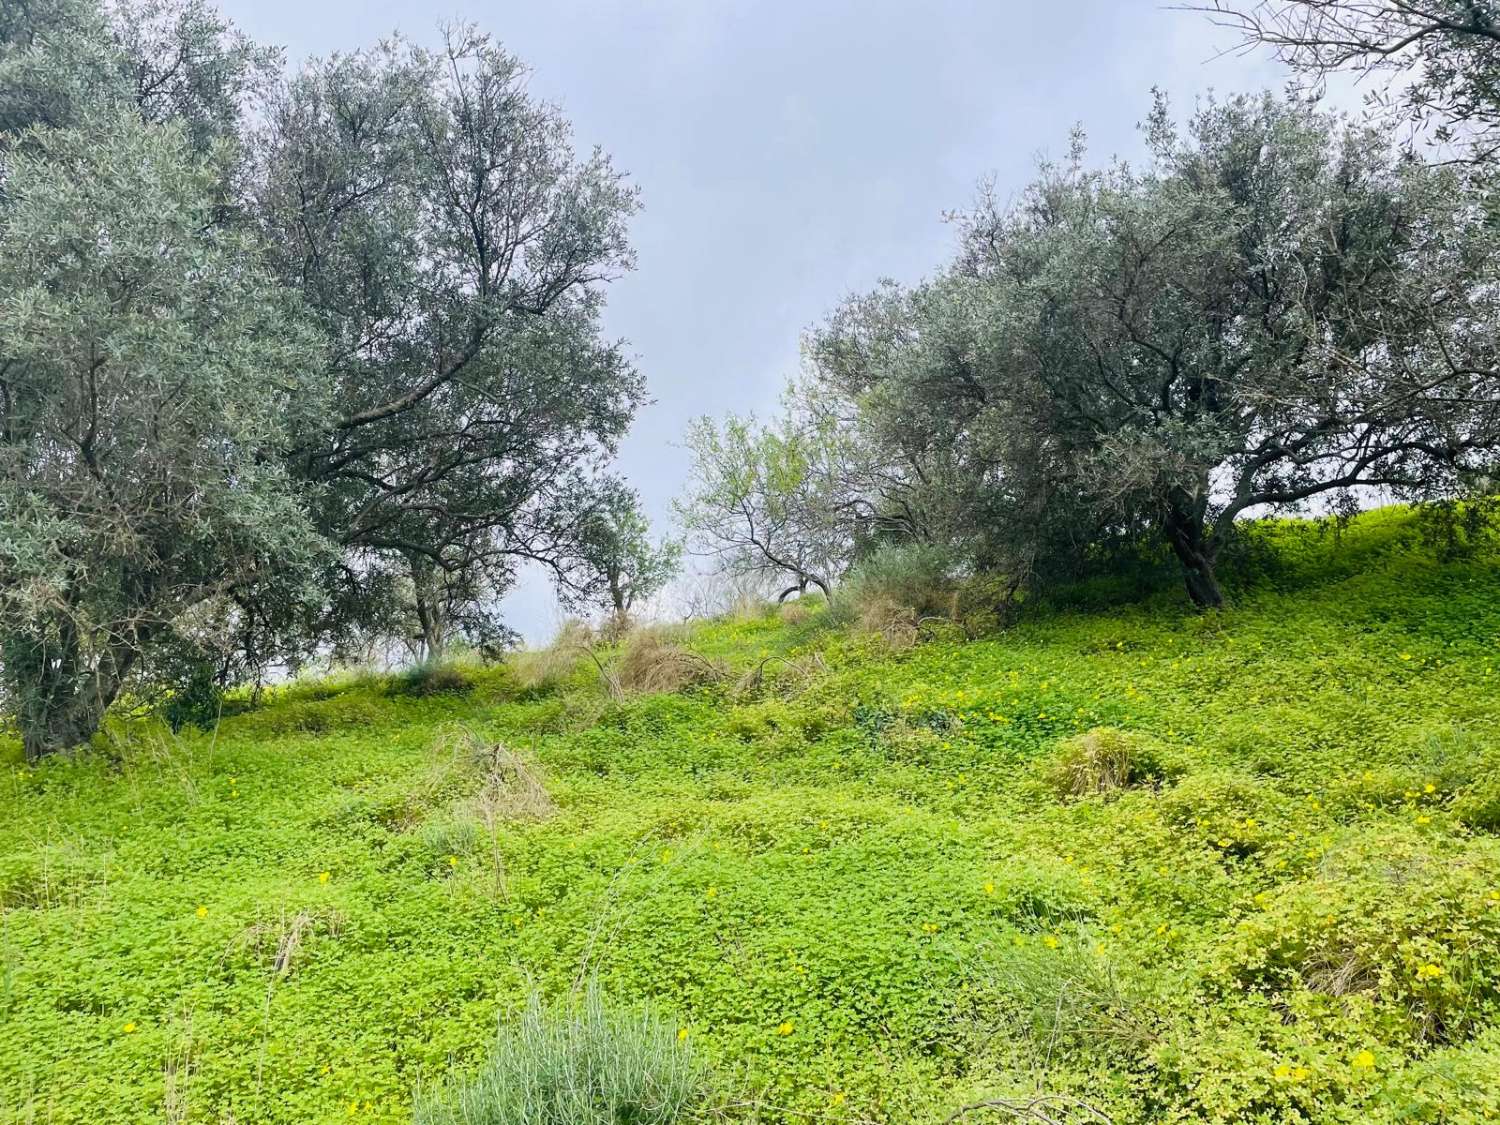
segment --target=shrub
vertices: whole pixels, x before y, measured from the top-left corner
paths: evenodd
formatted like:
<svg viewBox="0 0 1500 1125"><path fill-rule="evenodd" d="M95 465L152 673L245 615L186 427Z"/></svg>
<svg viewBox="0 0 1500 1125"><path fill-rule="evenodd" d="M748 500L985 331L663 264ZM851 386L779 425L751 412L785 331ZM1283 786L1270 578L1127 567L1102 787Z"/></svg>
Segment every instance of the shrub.
<svg viewBox="0 0 1500 1125"><path fill-rule="evenodd" d="M427 696L441 694L461 695L473 691L474 683L460 668L453 664L433 662L423 662L403 671L392 678L388 685L388 694L396 695Z"/></svg>
<svg viewBox="0 0 1500 1125"><path fill-rule="evenodd" d="M953 615L956 585L950 574L951 564L947 554L938 548L922 545L882 546L856 566L835 596L831 610L837 621L862 623L868 618L890 617L894 611L905 613L914 621L926 617L948 617Z"/></svg>
<svg viewBox="0 0 1500 1125"><path fill-rule="evenodd" d="M1260 850L1276 834L1273 825L1284 820L1282 806L1285 802L1254 776L1227 770L1209 770L1184 777L1162 795L1161 808L1167 821L1227 855L1246 856Z"/></svg>
<svg viewBox="0 0 1500 1125"><path fill-rule="evenodd" d="M223 692L214 667L206 662L196 662L182 679L171 687L161 707L161 715L174 733L181 731L184 726L192 725L204 730L212 729L217 723L223 710Z"/></svg>
<svg viewBox="0 0 1500 1125"><path fill-rule="evenodd" d="M1265 897L1257 910L1241 921L1224 947L1235 986L1286 998L1300 989L1340 999L1359 997L1402 1015L1406 1034L1415 1042L1456 1042L1480 1024L1500 996L1500 976L1486 952L1500 939L1500 917L1488 895L1491 870L1486 863L1461 858L1414 833L1385 826L1347 838L1326 857L1312 876Z"/></svg>
<svg viewBox="0 0 1500 1125"><path fill-rule="evenodd" d="M1062 743L1049 771L1049 780L1056 791L1065 796L1082 796L1124 788L1147 777L1160 776L1160 766L1147 739L1138 734L1109 727L1096 727L1066 740Z"/></svg>
<svg viewBox="0 0 1500 1125"><path fill-rule="evenodd" d="M978 573L962 579L957 585L953 601L953 615L970 638L994 632L1012 620L1024 596L1019 584L1013 577L999 573Z"/></svg>
<svg viewBox="0 0 1500 1125"><path fill-rule="evenodd" d="M545 1007L534 993L518 1023L502 1029L480 1071L416 1102L415 1125L670 1125L683 1121L706 1100L709 1089L708 1070L680 1039L673 1026L651 1011L632 1015L609 1008L594 985L575 1006Z"/></svg>

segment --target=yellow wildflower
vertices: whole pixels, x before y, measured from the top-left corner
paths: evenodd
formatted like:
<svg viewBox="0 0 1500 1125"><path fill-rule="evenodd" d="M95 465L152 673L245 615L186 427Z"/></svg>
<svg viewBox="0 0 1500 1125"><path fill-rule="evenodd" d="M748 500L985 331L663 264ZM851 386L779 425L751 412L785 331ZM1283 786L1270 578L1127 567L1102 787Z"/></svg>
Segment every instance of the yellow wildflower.
<svg viewBox="0 0 1500 1125"><path fill-rule="evenodd" d="M685 1041L689 1035L688 1028L684 1027L678 1029L677 1036L677 1040L681 1042Z"/></svg>
<svg viewBox="0 0 1500 1125"><path fill-rule="evenodd" d="M1059 947L1060 943L1059 939L1054 935L1048 934L1043 937L1043 944L1050 949L1055 949Z"/></svg>
<svg viewBox="0 0 1500 1125"><path fill-rule="evenodd" d="M718 892L716 886L709 886L705 892L705 897L710 898L715 898Z"/></svg>
<svg viewBox="0 0 1500 1125"><path fill-rule="evenodd" d="M983 890L986 895L993 895L995 892L995 885L993 881L988 881L983 884Z"/></svg>
<svg viewBox="0 0 1500 1125"><path fill-rule="evenodd" d="M794 1026L792 1022L788 1020L781 1023L777 1028L777 1034L783 1036L788 1036L792 1034L794 1030Z"/></svg>
<svg viewBox="0 0 1500 1125"><path fill-rule="evenodd" d="M199 905L196 909L195 913L197 917L201 919L206 917L208 913L208 908L204 905Z"/></svg>
<svg viewBox="0 0 1500 1125"><path fill-rule="evenodd" d="M1372 1070L1375 1066L1375 1056L1369 1049L1362 1049L1352 1058L1352 1065L1355 1069L1362 1070Z"/></svg>
<svg viewBox="0 0 1500 1125"><path fill-rule="evenodd" d="M122 1030L123 1033L128 1034L134 1033L137 1029L137 1025L133 1020L124 1024Z"/></svg>
<svg viewBox="0 0 1500 1125"><path fill-rule="evenodd" d="M1435 979L1443 975L1443 969L1439 965L1432 963L1421 965L1416 971L1416 977L1421 980Z"/></svg>

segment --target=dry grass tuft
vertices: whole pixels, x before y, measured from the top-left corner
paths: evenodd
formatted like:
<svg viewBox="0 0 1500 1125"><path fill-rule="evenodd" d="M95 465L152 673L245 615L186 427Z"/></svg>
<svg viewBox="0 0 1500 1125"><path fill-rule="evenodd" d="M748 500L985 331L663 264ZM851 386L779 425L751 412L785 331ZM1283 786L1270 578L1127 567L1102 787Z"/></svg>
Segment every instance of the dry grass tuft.
<svg viewBox="0 0 1500 1125"><path fill-rule="evenodd" d="M475 810L487 830L493 833L502 821L543 821L556 814L558 808L547 791L540 768L500 742L494 742L485 749L486 769L483 785L473 802Z"/></svg>
<svg viewBox="0 0 1500 1125"><path fill-rule="evenodd" d="M802 600L798 599L781 604L778 609L778 615L783 624L794 626L803 624L812 617L812 610Z"/></svg>
<svg viewBox="0 0 1500 1125"><path fill-rule="evenodd" d="M723 665L672 641L669 634L659 629L644 629L632 633L627 639L612 675L619 691L628 694L648 694L674 692L694 686L722 681L726 674Z"/></svg>
<svg viewBox="0 0 1500 1125"><path fill-rule="evenodd" d="M443 729L433 747L433 759L460 778L460 794L450 801L445 815L429 822L425 829L443 841L440 851L467 851L481 833L487 842L497 898L508 897L508 878L501 840L503 829L512 823L545 821L559 811L547 790L543 773L537 764L502 742L488 740L467 727L456 725ZM463 848L449 840L465 841Z"/></svg>
<svg viewBox="0 0 1500 1125"><path fill-rule="evenodd" d="M885 596L876 596L864 601L859 605L856 626L860 632L879 636L890 649L900 651L913 647L920 638L920 624L916 609Z"/></svg>
<svg viewBox="0 0 1500 1125"><path fill-rule="evenodd" d="M1130 733L1110 727L1097 727L1070 738L1063 743L1050 771L1050 779L1055 789L1063 796L1082 796L1122 789L1138 779L1144 766L1141 740Z"/></svg>
<svg viewBox="0 0 1500 1125"><path fill-rule="evenodd" d="M563 623L558 633L547 647L532 651L523 651L510 654L506 661L513 671L518 687L524 690L534 691L554 688L573 675L598 639L594 629L586 622L578 619L569 619Z"/></svg>
<svg viewBox="0 0 1500 1125"><path fill-rule="evenodd" d="M820 653L812 652L797 657L767 656L745 671L733 687L733 696L737 699L752 698L762 694L792 697L807 689L815 681L828 673L828 667Z"/></svg>
<svg viewBox="0 0 1500 1125"><path fill-rule="evenodd" d="M247 927L231 941L225 951L226 955L246 952L269 959L273 980L283 979L292 972L299 954L310 937L320 931L336 939L342 927L342 916L335 911L317 912L303 909L291 914L282 910L276 919L257 922Z"/></svg>

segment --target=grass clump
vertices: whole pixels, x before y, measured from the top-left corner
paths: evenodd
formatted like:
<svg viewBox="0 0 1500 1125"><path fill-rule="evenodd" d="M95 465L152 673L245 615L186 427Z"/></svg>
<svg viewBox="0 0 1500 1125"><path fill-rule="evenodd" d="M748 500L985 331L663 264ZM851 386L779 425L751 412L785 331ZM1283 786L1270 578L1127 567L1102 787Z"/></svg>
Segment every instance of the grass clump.
<svg viewBox="0 0 1500 1125"><path fill-rule="evenodd" d="M673 692L722 680L725 674L723 667L714 661L675 642L660 629L642 629L631 633L624 643L618 664L613 674L620 691L631 694L651 694Z"/></svg>
<svg viewBox="0 0 1500 1125"><path fill-rule="evenodd" d="M684 1121L709 1097L709 1072L678 1029L650 1010L634 1014L610 1007L593 984L576 1004L548 1007L533 993L518 1022L502 1029L479 1071L417 1101L415 1125L671 1125Z"/></svg>
<svg viewBox="0 0 1500 1125"><path fill-rule="evenodd" d="M557 691L574 676L598 640L594 630L586 621L570 619L563 623L554 639L545 648L511 653L506 661L513 671L517 685L524 692L533 696L543 696Z"/></svg>
<svg viewBox="0 0 1500 1125"><path fill-rule="evenodd" d="M1156 1018L1147 992L1136 982L1127 980L1084 926L1069 932L1049 932L1020 939L1009 949L1002 948L987 964L988 971L979 991L983 997L993 993L1001 1029L1029 1040L1040 1055L1066 1044L1094 1049L1116 1049L1137 1056L1157 1041Z"/></svg>
<svg viewBox="0 0 1500 1125"><path fill-rule="evenodd" d="M1049 781L1060 795L1078 797L1118 790L1150 777L1160 776L1161 769L1148 740L1138 734L1110 727L1096 727L1063 741L1049 771Z"/></svg>

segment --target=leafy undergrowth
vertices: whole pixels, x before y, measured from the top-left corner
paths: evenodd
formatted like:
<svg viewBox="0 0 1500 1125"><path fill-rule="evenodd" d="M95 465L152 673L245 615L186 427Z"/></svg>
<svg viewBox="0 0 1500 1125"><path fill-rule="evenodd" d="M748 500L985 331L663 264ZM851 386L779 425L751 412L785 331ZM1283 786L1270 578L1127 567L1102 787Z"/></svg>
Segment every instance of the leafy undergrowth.
<svg viewBox="0 0 1500 1125"><path fill-rule="evenodd" d="M373 677L295 684L213 732L173 737L144 722L123 727L86 757L25 769L15 748L0 785L0 1104L8 1121L408 1122L415 1093L480 1067L496 1029L533 992L558 1000L595 980L611 997L672 1013L678 1039L716 1068L718 1120L935 1122L968 1101L1041 1092L1079 1096L1120 1122L1474 1122L1500 1115L1500 654L1500 567L1489 548L1441 562L1405 513L1387 509L1337 534L1324 525L1284 523L1263 531L1257 574L1224 613L1193 615L1175 590L1111 608L1051 609L981 641L934 638L898 654L801 612L703 624L674 642L717 671L670 695L606 692L594 663L562 661L549 677L501 667L474 672L467 690L416 692Z"/></svg>

